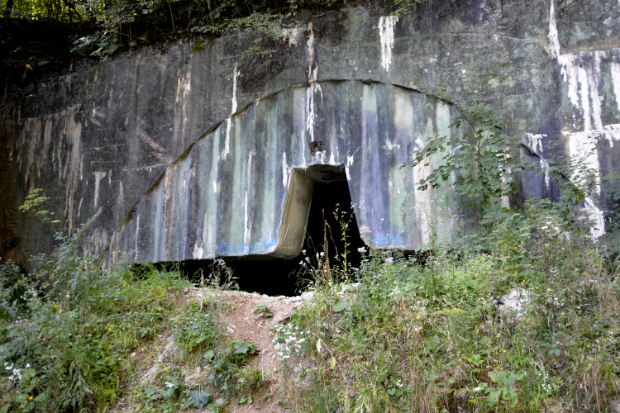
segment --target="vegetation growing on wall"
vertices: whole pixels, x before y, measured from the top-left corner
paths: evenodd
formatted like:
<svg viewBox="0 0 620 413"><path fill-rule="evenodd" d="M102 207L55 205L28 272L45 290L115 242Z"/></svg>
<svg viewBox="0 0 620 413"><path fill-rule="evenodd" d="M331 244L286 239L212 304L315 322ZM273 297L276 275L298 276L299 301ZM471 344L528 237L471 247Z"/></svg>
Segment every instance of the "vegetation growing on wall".
<svg viewBox="0 0 620 413"><path fill-rule="evenodd" d="M484 226L467 247L457 248L434 242L411 258L372 248L359 248L365 257L360 269L347 265L347 251L329 252L325 238L303 263L315 298L280 327L276 339L281 372L286 379L288 404L295 411L329 412L544 411L612 411L620 401L620 282L618 257L590 237L593 224L581 206L601 180L580 157L548 167L561 192L557 200L533 201L511 209L501 201L512 193L511 174L526 167L518 162L519 141L503 132L499 114L485 103L484 94L499 78L492 73L478 74L458 92L442 87L423 87L426 93L452 103L459 112L454 125L469 124L470 130L453 143L439 136L418 154L416 162L426 162L430 156L441 156L444 163L422 182L423 188L454 183L455 193L466 205L481 209ZM129 392L137 410L170 411L193 407L221 411L227 401L251 402L253 393L262 385L262 375L246 363L256 350L253 344L230 340L218 316L218 301L186 301L181 293L188 284L175 272L148 270L140 273L122 265L108 273L99 270L90 258L76 255L76 238L65 239L55 258L39 260L35 273L27 276L10 264L0 267L0 390L2 411L104 410L115 404L121 394ZM209 373L188 386L180 369L160 370L153 385L144 385L135 372L140 361L131 357L131 352L167 334L183 352L182 361L188 369L205 368ZM24 207L46 216L41 193L33 193ZM230 273L218 261L211 270L229 285ZM345 234L351 218L337 215ZM259 304L254 311L267 317L271 310Z"/></svg>
<svg viewBox="0 0 620 413"><path fill-rule="evenodd" d="M10 262L0 266L0 412L105 411L116 404L120 396L129 391L133 402L142 411L176 411L186 408L208 408L212 411L219 411L233 398L251 400L252 393L261 386L261 374L246 363L257 351L253 344L230 339L224 323L219 320L219 303L207 295L193 300L184 293L191 285L179 271L165 271L151 267L138 269L123 264L108 272L98 268L93 257L78 257L75 251L77 237L66 239L53 257L35 258L36 269L27 275ZM188 382L182 369L162 369L151 372L151 381L147 382L135 372L150 355L149 351L163 336L180 348L179 361L187 370L207 362L214 368L198 383ZM142 357L136 357L136 351L141 352ZM211 283L211 289L220 287Z"/></svg>
<svg viewBox="0 0 620 413"><path fill-rule="evenodd" d="M499 78L492 73L476 73L473 81L466 78L462 89L454 91L443 86L422 88L428 95L453 104L458 111L453 127L467 123L470 129L455 141L436 136L418 155L414 163L427 162L430 156L441 156L443 163L421 183L423 189L452 183L456 196L468 206L480 209L485 226L468 238L467 247L457 248L432 242L425 254L410 257L371 248L360 270L348 271L334 267L325 254L317 253L318 265L308 270L314 279L315 303L297 312L289 324L280 328L278 341L283 374L299 376L299 383L289 387L290 400L296 410L318 412L344 411L348 412L567 411L613 411L620 402L620 322L620 279L618 254L592 239L590 230L595 224L581 206L602 178L585 163L588 153L548 167L560 188L560 196L555 200L533 200L518 208L509 208L501 199L511 194L511 174L528 166L518 163L519 141L504 133L496 110L485 104L484 94Z"/></svg>
<svg viewBox="0 0 620 413"><path fill-rule="evenodd" d="M437 249L422 266L417 260L375 250L370 251L361 269L351 277L359 284L341 283L330 277L318 278L315 284L315 302L299 311L278 333L283 374L300 378L287 388L294 411L329 412L455 412L612 411L620 396L620 340L618 264L581 238L566 238L556 231L557 217L533 206L527 209L536 234L523 246L522 269L515 272L511 256L504 256L500 249L483 254L466 249L452 250ZM319 267L321 274L327 274L324 263Z"/></svg>
<svg viewBox="0 0 620 413"><path fill-rule="evenodd" d="M39 66L77 56L88 57L105 60L114 53L130 48L177 39L198 34L218 35L240 29L258 34L257 41L264 38L280 38L287 27L305 25L296 20L295 14L304 8L319 11L354 5L346 0L93 0L0 0L0 79L3 96L0 102L0 108L22 95L18 87L8 87L18 84ZM395 13L402 14L412 9L420 0L395 0L391 7Z"/></svg>
<svg viewBox="0 0 620 413"><path fill-rule="evenodd" d="M329 9L349 5L345 0L270 0L258 2L254 0L51 0L4 0L4 25L0 27L0 33L4 39L17 45L20 41L7 33L7 19L21 26L34 22L53 22L64 25L73 34L68 35L72 43L71 52L105 59L123 46L134 46L157 39L164 40L195 33L219 34L223 32L240 29L256 32L266 36L279 37L285 20L294 21L289 18L301 9ZM396 0L394 6L396 13L405 13L420 0Z"/></svg>

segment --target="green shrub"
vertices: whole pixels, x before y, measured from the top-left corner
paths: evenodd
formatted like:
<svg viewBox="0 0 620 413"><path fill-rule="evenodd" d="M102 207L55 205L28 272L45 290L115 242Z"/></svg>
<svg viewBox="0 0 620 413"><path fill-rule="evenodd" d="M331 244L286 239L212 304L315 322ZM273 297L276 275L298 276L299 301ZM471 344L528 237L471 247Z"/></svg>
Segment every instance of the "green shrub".
<svg viewBox="0 0 620 413"><path fill-rule="evenodd" d="M170 300L170 295L188 285L179 274L151 270L141 277L136 277L128 266L120 266L110 271L102 271L89 257L77 257L75 253L77 237L84 232L86 226L73 238L64 240L56 257L41 263L31 274L26 275L10 264L0 266L0 304L2 311L0 322L0 381L2 389L1 411L61 411L100 408L114 403L121 391L126 369L130 368L129 354L141 340L149 338L161 328L162 321L172 313L174 302Z"/></svg>
<svg viewBox="0 0 620 413"><path fill-rule="evenodd" d="M620 322L615 314L620 310L618 290L612 281L617 274L605 272L601 255L589 245L556 239L552 247L548 242L544 254L532 246L525 268L530 268L526 277L504 267L505 261L490 254L471 253L466 250L435 252L424 267L401 257L386 263L385 255L377 254L362 267L356 285L318 282L313 305L300 309L280 331L278 354L288 370L308 358L313 362L298 370L307 386L289 388L298 411L443 411L541 411L552 406L564 409L610 409L612 401L620 397L619 335ZM529 292L529 299L520 317L513 318L498 311L498 298L517 287Z"/></svg>
<svg viewBox="0 0 620 413"><path fill-rule="evenodd" d="M217 321L211 311L203 312L196 303L192 303L190 308L179 325L175 329L175 341L189 353L196 349L206 347L211 348L215 346L219 328Z"/></svg>

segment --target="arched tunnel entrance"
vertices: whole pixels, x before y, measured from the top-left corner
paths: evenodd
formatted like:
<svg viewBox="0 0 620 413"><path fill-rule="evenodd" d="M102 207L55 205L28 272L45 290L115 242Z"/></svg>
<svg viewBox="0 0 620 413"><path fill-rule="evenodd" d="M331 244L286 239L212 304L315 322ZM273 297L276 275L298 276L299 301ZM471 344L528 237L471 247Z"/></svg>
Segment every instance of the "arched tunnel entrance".
<svg viewBox="0 0 620 413"><path fill-rule="evenodd" d="M334 214L337 210L342 220L347 223L348 264L359 269L362 254L357 249L366 245L362 241L351 203L351 198L344 168L340 166L316 165L306 168L297 170L313 183L311 203L302 249L302 253L291 259L271 259L267 257L222 257L228 267L232 269L241 290L270 295L292 296L298 294L310 275L303 273L300 262L308 257L312 263L316 264L315 255L325 251L324 242L327 238L327 250L330 256L330 265L335 263L334 257L344 252L345 244L340 223ZM195 275L202 270L205 276L209 274L211 261L187 261L180 263L181 270L194 281L201 279Z"/></svg>

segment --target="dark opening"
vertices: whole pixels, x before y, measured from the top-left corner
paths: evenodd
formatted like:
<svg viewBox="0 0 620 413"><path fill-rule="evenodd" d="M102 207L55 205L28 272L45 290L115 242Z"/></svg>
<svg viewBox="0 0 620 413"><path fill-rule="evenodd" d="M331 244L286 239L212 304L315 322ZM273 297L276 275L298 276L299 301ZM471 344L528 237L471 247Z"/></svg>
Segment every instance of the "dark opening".
<svg viewBox="0 0 620 413"><path fill-rule="evenodd" d="M300 262L309 256L313 265L316 263L315 255L324 251L324 227L328 226L327 235L328 245L327 249L332 266L337 263L333 258L338 254L343 253L345 248L340 225L333 214L338 207L344 217L351 217L347 227L348 252L348 264L359 269L361 256L357 249L365 245L360 236L359 229L351 208L351 199L347 182L343 179L338 181L322 182L315 182L304 245L306 256L302 253L294 259L285 260L281 259L255 259L223 257L227 266L233 270L241 291L253 292L275 296L279 295L288 296L298 295L304 286L304 277L309 277L300 272ZM180 263L180 268L190 278L202 270L206 277L211 271L209 267L212 261L188 261Z"/></svg>

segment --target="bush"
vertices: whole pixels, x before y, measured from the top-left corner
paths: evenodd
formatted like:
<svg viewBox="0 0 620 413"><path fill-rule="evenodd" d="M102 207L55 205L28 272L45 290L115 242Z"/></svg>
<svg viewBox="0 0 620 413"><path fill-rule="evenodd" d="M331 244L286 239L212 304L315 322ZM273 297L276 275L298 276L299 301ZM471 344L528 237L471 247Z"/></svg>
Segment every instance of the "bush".
<svg viewBox="0 0 620 413"><path fill-rule="evenodd" d="M196 349L206 347L211 348L215 346L219 328L217 321L212 313L207 308L205 313L196 303L192 303L190 310L185 316L175 330L175 341L189 353Z"/></svg>
<svg viewBox="0 0 620 413"><path fill-rule="evenodd" d="M611 409L612 403L620 397L619 335L620 325L617 315L620 310L616 274L606 270L601 256L592 245L580 245L570 240L545 242L540 238L521 264L527 271L525 275L506 268L504 258L495 254L472 253L466 250L434 252L425 267L404 258L386 259L385 255L377 253L365 263L358 276L358 284L318 283L313 304L298 311L280 339L280 349L286 341L299 350L289 359L280 355L288 369L309 358L311 362L296 368L306 386L291 386L289 390L299 411L416 411L541 411L552 407L582 411ZM498 309L498 299L516 288L528 292L521 314L504 313Z"/></svg>
<svg viewBox="0 0 620 413"><path fill-rule="evenodd" d="M126 369L130 367L128 355L142 339L149 338L161 328L162 320L173 312L175 302L170 300L170 295L188 285L178 273L161 272L153 269L141 277L135 276L128 266L121 266L108 272L101 270L89 257L75 257L76 238L65 239L55 259L44 262L30 275L23 274L12 264L0 265L0 304L2 311L0 322L0 377L2 411L46 411L99 408L113 404L121 391Z"/></svg>

